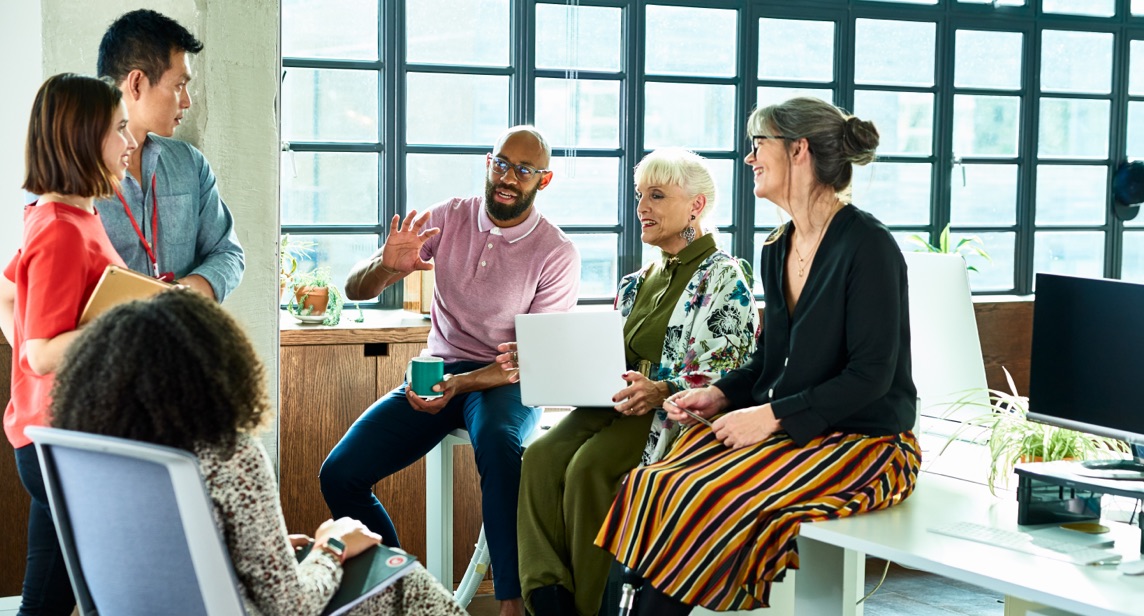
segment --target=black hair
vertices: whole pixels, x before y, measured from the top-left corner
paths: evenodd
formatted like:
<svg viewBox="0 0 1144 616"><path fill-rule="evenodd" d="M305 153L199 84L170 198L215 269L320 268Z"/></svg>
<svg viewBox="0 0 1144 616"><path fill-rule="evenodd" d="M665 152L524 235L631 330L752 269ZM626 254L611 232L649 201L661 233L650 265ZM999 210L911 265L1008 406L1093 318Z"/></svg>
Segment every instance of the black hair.
<svg viewBox="0 0 1144 616"><path fill-rule="evenodd" d="M51 404L52 425L61 428L144 441L192 451L202 445L221 447L232 453L238 431L252 432L262 426L271 413L266 393L264 368L238 323L215 302L189 289L174 289L148 299L126 303L106 312L86 327L70 347L55 378Z"/></svg>
<svg viewBox="0 0 1144 616"><path fill-rule="evenodd" d="M162 76L170 67L170 56L172 52L183 51L194 54L203 50L203 44L178 22L155 11L144 9L140 9L123 14L111 24L101 40L98 54L97 69L98 76L111 78L117 84L121 83L132 70L141 70L153 85L158 83Z"/></svg>

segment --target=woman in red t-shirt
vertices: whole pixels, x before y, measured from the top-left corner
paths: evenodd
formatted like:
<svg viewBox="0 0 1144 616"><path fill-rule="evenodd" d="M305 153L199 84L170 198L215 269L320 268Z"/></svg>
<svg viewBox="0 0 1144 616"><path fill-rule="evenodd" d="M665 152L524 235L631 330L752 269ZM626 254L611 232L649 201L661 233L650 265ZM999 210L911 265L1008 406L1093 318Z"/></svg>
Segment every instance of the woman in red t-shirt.
<svg viewBox="0 0 1144 616"><path fill-rule="evenodd" d="M19 614L70 614L75 603L53 524L35 448L24 434L25 427L48 425L49 396L55 371L69 344L77 337L78 317L108 264L126 267L108 239L93 199L114 195L126 171L130 154L138 145L126 128L127 114L120 90L110 83L95 78L66 73L50 77L41 87L33 104L26 144L26 174L23 188L42 197L25 207L23 245L0 277L0 329L12 347L11 399L4 413L4 432L15 450L18 473L32 499L29 515L27 564Z"/></svg>

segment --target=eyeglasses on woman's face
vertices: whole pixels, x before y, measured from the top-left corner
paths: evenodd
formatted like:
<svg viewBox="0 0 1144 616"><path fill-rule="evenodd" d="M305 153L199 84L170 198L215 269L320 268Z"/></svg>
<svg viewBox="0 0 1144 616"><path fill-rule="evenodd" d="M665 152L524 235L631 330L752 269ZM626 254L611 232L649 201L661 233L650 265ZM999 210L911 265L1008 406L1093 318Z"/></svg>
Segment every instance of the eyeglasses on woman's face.
<svg viewBox="0 0 1144 616"><path fill-rule="evenodd" d="M781 135L752 135L750 139L751 156L757 158L759 150L767 140L789 140L794 138Z"/></svg>
<svg viewBox="0 0 1144 616"><path fill-rule="evenodd" d="M525 183L535 177L539 177L551 170L545 169L539 169L523 164L514 164L502 158L495 156L490 153L488 155L492 170L495 175L500 176L505 176L510 168L514 170L518 180Z"/></svg>

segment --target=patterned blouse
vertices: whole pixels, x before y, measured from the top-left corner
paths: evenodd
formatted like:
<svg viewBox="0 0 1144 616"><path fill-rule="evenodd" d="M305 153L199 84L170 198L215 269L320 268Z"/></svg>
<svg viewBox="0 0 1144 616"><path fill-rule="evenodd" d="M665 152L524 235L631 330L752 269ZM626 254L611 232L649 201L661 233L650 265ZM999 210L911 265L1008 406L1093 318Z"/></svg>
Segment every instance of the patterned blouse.
<svg viewBox="0 0 1144 616"><path fill-rule="evenodd" d="M238 434L234 454L228 459L217 446L201 446L196 449L201 472L214 505L215 520L227 545L247 614L252 615L315 616L321 612L339 586L343 572L338 559L324 550L314 550L299 564L288 539L277 487L268 457L260 442L246 434ZM424 568L419 565L391 586L355 607L350 613L357 616L412 614L465 616L465 612Z"/></svg>
<svg viewBox="0 0 1144 616"><path fill-rule="evenodd" d="M664 340L662 359L649 376L654 380L668 382L673 391L709 385L745 361L754 351L758 325L758 313L749 281L738 259L721 250L711 255L701 263L676 303L671 315ZM662 458L681 428L669 420L664 409L655 409L649 440L644 451L642 463L649 464ZM646 265L639 271L624 277L620 283L616 303L624 319L629 315L648 269Z"/></svg>

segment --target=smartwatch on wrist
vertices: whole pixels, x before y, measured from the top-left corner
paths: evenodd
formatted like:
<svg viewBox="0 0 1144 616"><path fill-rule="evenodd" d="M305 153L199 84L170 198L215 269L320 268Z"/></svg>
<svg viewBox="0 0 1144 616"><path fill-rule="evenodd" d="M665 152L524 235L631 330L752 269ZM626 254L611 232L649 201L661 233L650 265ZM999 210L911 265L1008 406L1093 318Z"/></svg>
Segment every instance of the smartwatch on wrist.
<svg viewBox="0 0 1144 616"><path fill-rule="evenodd" d="M336 557L340 563L344 563L345 557L345 543L337 538L329 537L324 544L320 544L318 547Z"/></svg>

